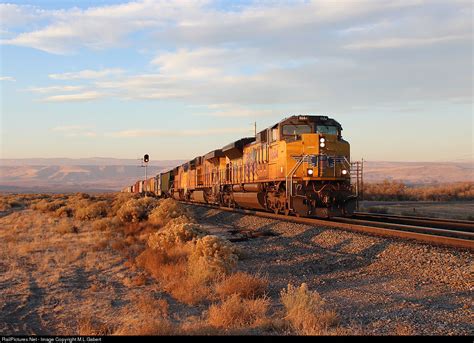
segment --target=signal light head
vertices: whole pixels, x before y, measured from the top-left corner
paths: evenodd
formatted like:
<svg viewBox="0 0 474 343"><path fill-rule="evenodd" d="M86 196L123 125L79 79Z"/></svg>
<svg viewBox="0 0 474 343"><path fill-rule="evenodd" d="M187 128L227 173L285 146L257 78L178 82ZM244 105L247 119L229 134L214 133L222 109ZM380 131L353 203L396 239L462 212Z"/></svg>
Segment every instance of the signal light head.
<svg viewBox="0 0 474 343"><path fill-rule="evenodd" d="M150 155L146 154L144 156L144 162L149 162L149 156Z"/></svg>

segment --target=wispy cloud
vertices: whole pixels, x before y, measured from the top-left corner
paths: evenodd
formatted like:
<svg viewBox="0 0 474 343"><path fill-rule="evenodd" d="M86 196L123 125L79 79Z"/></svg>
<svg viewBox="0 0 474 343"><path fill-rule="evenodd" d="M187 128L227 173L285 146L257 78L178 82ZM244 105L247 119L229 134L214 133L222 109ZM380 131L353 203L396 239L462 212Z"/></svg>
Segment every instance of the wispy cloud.
<svg viewBox="0 0 474 343"><path fill-rule="evenodd" d="M75 102L86 101L95 100L103 97L106 95L101 93L93 91L89 91L91 92L75 93L76 94L58 95L50 96L43 99L42 100L42 101L47 102Z"/></svg>
<svg viewBox="0 0 474 343"><path fill-rule="evenodd" d="M92 128L91 126L85 125L65 125L61 126L57 126L50 129L53 132L59 133L63 136L68 137L96 137L97 133L96 132L91 130Z"/></svg>
<svg viewBox="0 0 474 343"><path fill-rule="evenodd" d="M8 76L0 76L0 81L16 81L16 79L12 77Z"/></svg>
<svg viewBox="0 0 474 343"><path fill-rule="evenodd" d="M80 89L37 87L31 91L51 95L43 100L52 102L93 100L111 96L118 99L166 101L175 99L187 104L229 103L234 107L209 109L207 114L218 117L251 117L272 115L269 105L290 104L297 106L304 104L316 111L343 111L354 106L372 105L394 100L405 102L415 99L448 99L470 95L472 87L471 76L463 71L471 67L471 49L465 40L472 36L470 2L453 2L448 4L424 0L396 1L391 0L331 2L317 0L310 2L276 3L249 3L229 12L208 2L156 1L141 1L83 9L45 10L33 30L28 26L3 44L27 46L55 53L72 52L82 49L102 49L127 46L135 50L157 51L141 72L128 71L125 61L123 68L88 69L50 74L50 79L56 81L87 80L91 82ZM40 15L35 7L19 8L9 6L8 11L21 12L20 21L28 14L36 18ZM389 58L382 55L389 49L397 51ZM130 33L139 39L128 40ZM454 49L445 49L448 42ZM417 58L412 59L414 48Z"/></svg>
<svg viewBox="0 0 474 343"><path fill-rule="evenodd" d="M235 133L251 134L251 128L215 128L217 129L195 130L146 130L140 129L132 130L128 130L113 132L106 134L107 136L116 137L148 137L171 136L202 136Z"/></svg>
<svg viewBox="0 0 474 343"><path fill-rule="evenodd" d="M84 70L76 72L70 72L58 74L48 74L49 78L57 80L63 80L86 79L98 79L115 75L119 75L125 72L124 70L119 68L113 68L115 69L92 70Z"/></svg>
<svg viewBox="0 0 474 343"><path fill-rule="evenodd" d="M41 94L55 92L69 92L82 90L85 87L81 86L49 86L45 87L30 87L25 90L35 93L39 93Z"/></svg>
<svg viewBox="0 0 474 343"><path fill-rule="evenodd" d="M472 38L468 35L450 35L446 36L439 37L417 38L387 38L376 40L371 40L352 43L345 46L346 49L386 49L390 48L413 47L418 47L426 45L431 45L441 43L446 43L455 41L464 40L468 41Z"/></svg>

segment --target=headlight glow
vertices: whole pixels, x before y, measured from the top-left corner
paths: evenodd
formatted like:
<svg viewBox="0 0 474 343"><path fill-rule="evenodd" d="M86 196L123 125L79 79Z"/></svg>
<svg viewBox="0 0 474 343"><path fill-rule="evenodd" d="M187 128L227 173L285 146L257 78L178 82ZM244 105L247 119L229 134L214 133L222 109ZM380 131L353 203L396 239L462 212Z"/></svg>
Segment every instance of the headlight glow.
<svg viewBox="0 0 474 343"><path fill-rule="evenodd" d="M320 145L321 148L324 148L325 147L325 143L323 142L321 142Z"/></svg>
<svg viewBox="0 0 474 343"><path fill-rule="evenodd" d="M343 169L342 172L343 175L347 175L348 173L349 172L345 169Z"/></svg>
<svg viewBox="0 0 474 343"><path fill-rule="evenodd" d="M311 176L311 174L312 176L314 172L313 169L309 168L308 167L307 174Z"/></svg>
<svg viewBox="0 0 474 343"><path fill-rule="evenodd" d="M325 138L323 137L321 137L320 140L321 143L324 143L325 142Z"/></svg>

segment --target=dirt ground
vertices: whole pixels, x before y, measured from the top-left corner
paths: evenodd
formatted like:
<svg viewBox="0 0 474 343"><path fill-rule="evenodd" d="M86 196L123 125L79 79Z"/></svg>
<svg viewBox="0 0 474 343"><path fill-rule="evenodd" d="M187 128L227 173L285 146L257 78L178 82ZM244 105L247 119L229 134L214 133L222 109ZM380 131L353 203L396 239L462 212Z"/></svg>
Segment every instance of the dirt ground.
<svg viewBox="0 0 474 343"><path fill-rule="evenodd" d="M230 239L247 253L237 266L240 270L267 276L270 282L268 295L272 302L272 310L276 311L282 306L278 301L280 291L290 283L298 285L305 281L311 289L317 290L339 315L342 334L382 335L473 335L474 331L472 299L474 289L472 253L410 242L369 236L328 228L282 222L199 207L193 207L195 217L211 231ZM94 333L111 334L133 322L140 322L147 314L142 311L143 299L154 301L165 300L171 320L181 322L205 312L209 304L187 305L178 302L163 291L139 269L130 266L126 257L113 247L114 236L91 228L90 223L68 218L68 232L63 229L65 219L55 218L29 209L4 212L0 220L0 335L43 334L60 335L90 334L93 326ZM249 331L245 333L264 334L276 334L270 331Z"/></svg>

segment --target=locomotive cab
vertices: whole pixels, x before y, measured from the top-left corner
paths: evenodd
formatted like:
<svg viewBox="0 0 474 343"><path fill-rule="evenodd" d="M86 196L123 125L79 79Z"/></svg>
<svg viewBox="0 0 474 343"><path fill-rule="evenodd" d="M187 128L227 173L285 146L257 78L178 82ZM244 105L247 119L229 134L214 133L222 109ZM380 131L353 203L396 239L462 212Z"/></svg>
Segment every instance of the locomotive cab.
<svg viewBox="0 0 474 343"><path fill-rule="evenodd" d="M323 116L292 116L271 127L269 176L275 180L281 180L274 198L270 197L269 202L282 209L281 196L284 190L285 206L285 211L299 215L323 217L327 217L352 214L355 207L355 198L352 194L350 184L350 144L342 138L342 127L336 120Z"/></svg>

